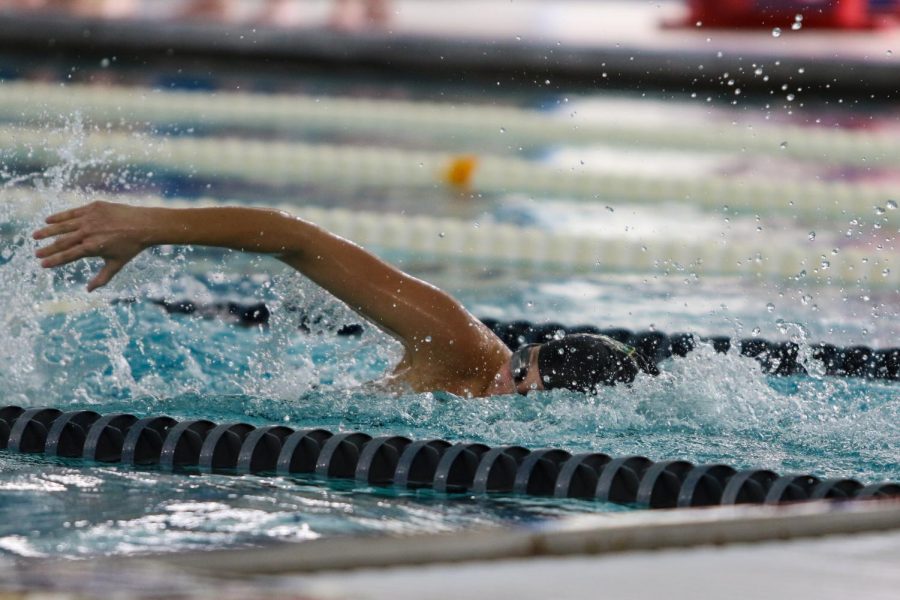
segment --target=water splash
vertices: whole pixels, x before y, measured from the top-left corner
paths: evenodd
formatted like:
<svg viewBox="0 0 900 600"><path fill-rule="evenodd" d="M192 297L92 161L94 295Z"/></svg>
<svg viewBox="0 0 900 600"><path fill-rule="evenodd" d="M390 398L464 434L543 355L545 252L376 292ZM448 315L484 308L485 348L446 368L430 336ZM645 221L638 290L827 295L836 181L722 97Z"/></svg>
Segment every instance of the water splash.
<svg viewBox="0 0 900 600"><path fill-rule="evenodd" d="M267 401L256 405L253 416L259 423L283 421L297 427L321 426L343 430L364 430L374 434L401 434L420 439L434 437L491 444L518 444L530 447L563 447L573 452L601 451L613 454L644 454L655 459L682 458L730 463L739 467L767 467L782 471L796 469L826 475L895 480L900 474L891 463L900 430L900 408L891 401L893 385L815 376L775 379L764 376L756 360L733 353L719 354L709 345L701 344L693 354L663 363L660 377L640 376L631 387L604 388L592 397L561 390L471 400L443 393L414 394L400 397L376 395L360 390L309 392L296 402ZM813 372L823 367L811 358L806 363ZM238 400L233 409L241 411L244 405ZM851 458L866 456L865 465Z"/></svg>
<svg viewBox="0 0 900 600"><path fill-rule="evenodd" d="M383 338L369 327L355 346L347 348L326 341L322 335L359 320L351 311L276 260L188 249L156 248L139 256L107 287L88 295L83 286L98 266L97 261L82 261L52 270L41 269L33 254L38 246L29 235L50 214L94 199L91 183L99 176L127 183L133 175L110 164L108 155L90 156L83 150L84 126L76 117L64 128L63 145L40 150L56 157L50 167L26 172L14 154L6 157L0 212L0 299L5 309L0 318L0 383L4 390L4 401L22 404L97 404L135 398L162 398L190 394L242 394L250 397L294 399L316 386L349 387L361 384L357 370L340 368L360 358L364 378L385 365L397 348L375 352L360 351L361 347L385 347ZM265 301L273 308L273 319L265 331L224 327L189 318L172 320L154 306L119 302L124 298L220 300L224 297L244 302ZM303 305L309 335L297 335L300 315L290 308Z"/></svg>

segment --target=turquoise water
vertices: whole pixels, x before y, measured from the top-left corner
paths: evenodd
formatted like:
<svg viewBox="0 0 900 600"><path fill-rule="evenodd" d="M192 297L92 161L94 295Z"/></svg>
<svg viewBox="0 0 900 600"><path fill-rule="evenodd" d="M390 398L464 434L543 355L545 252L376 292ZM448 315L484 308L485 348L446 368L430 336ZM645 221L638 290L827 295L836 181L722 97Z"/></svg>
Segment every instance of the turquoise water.
<svg viewBox="0 0 900 600"><path fill-rule="evenodd" d="M107 305L50 316L32 308L36 297L6 294L6 304L34 318L17 321L15 310L4 314L3 366L0 379L8 403L205 418L348 430L543 447L707 461L875 481L900 478L897 461L900 417L896 383L818 377L768 378L751 359L701 348L689 357L665 363L662 377L639 379L631 390L610 389L593 398L561 391L473 400L437 393L395 397L368 393L358 387L381 374L399 354L398 346L370 327L359 339L334 336L339 325L359 321L348 311L272 261L222 257L216 279L174 272L166 256L145 256L131 274L154 279L153 288L173 297L266 300L274 309L269 328L242 328L216 320L171 316L149 303ZM436 531L511 523L533 523L567 514L628 509L601 503L520 498L440 498L429 492L403 493L311 479L176 475L0 453L0 548L11 554L70 556L254 545L271 539L298 540L335 535ZM501 278L491 285L473 284L459 273L432 273L432 278L454 289L477 314L632 326L653 321L662 330L691 329L707 333L762 326L803 329L767 312L764 292L755 301L752 291L728 282L649 286L654 292L635 296L646 284L626 278L590 278L525 282ZM80 298L81 277L76 266L63 277L35 273L24 288ZM829 337L847 342L864 339L865 324L847 320L837 324L815 323L815 339L828 328L838 331ZM330 325L309 335L296 331L299 317L285 306L301 303ZM108 300L136 291L126 272L122 283L101 293ZM672 314L663 304L693 306L700 314Z"/></svg>
<svg viewBox="0 0 900 600"><path fill-rule="evenodd" d="M900 408L898 383L821 377L813 361L806 364L812 375L778 379L765 376L754 360L701 347L688 357L664 363L659 378L639 378L631 388L606 389L593 398L562 391L468 400L441 393L389 396L367 392L365 383L378 378L400 357L399 345L370 326L356 339L335 336L342 325L360 322L352 312L273 259L215 251L161 248L140 256L108 288L89 296L82 289L95 264L84 263L49 272L38 270L28 233L48 214L62 207L61 190L76 190L88 201L97 189L161 192L188 184L138 170L115 171L65 155L60 166L28 173L4 172L1 181L34 190L33 197L19 206L0 205L0 403L229 421L236 420L451 440L597 451L814 473L821 477L854 477L863 481L900 480ZM542 521L568 514L630 510L600 503L513 497L438 497L427 491L408 493L312 479L179 475L0 453L0 552L24 556L77 556L228 547L338 535L424 532ZM477 316L659 330L878 347L895 347L900 336L900 295L895 291L817 287L801 278L783 282L697 277L689 268L671 264L651 275L594 273L575 277L539 273L523 277L493 265L466 268L400 252L384 256L458 296ZM735 238L765 234L775 244L815 244L825 255L840 248L896 235L881 229L875 212L815 231L789 219L698 212L686 207L585 206L560 199L457 197L438 189L421 191L248 188L234 182L196 183L203 194L264 204L277 201L456 216L476 223L517 222L558 230L640 231L649 236ZM168 315L143 299L266 302L273 311L268 328L244 328L220 320ZM298 307L313 318L313 332L300 332ZM75 151L80 126L70 126ZM605 156L601 151L578 149L585 156Z"/></svg>

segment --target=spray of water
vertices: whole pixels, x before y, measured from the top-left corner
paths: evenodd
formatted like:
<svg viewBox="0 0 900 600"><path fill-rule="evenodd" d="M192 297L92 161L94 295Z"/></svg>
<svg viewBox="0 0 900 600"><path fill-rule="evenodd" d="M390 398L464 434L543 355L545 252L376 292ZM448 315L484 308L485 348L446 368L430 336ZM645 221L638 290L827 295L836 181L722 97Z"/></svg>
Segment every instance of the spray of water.
<svg viewBox="0 0 900 600"><path fill-rule="evenodd" d="M368 329L361 340L347 349L327 342L327 336L349 322L359 322L346 307L324 295L305 279L272 259L181 248L156 248L139 256L107 287L88 295L83 285L98 267L97 261L83 261L52 270L42 270L33 255L37 245L29 235L50 214L93 199L92 181L113 182L119 189L140 188L140 176L117 166L106 156L87 156L83 148L85 126L75 117L64 127L66 143L60 148L40 149L55 156L52 166L23 173L23 157L5 156L2 184L7 200L0 205L0 300L5 308L0 320L0 381L5 401L28 405L102 404L112 402L131 402L131 411L168 398L195 396L238 396L249 406L270 398L294 401L315 386L352 387L361 384L357 370L345 368L359 358L363 371L385 367L386 354L360 351L380 335ZM173 319L141 299L220 301L224 299L267 302L274 314L268 328L252 330L228 327L194 318ZM302 307L307 335L298 335L301 314L296 308ZM121 300L135 298L136 304Z"/></svg>

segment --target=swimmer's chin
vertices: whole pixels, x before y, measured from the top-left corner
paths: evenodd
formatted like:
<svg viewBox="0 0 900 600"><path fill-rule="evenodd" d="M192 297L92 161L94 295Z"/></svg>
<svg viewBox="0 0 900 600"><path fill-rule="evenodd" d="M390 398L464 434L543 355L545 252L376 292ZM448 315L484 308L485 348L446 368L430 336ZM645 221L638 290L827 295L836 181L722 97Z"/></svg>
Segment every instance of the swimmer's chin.
<svg viewBox="0 0 900 600"><path fill-rule="evenodd" d="M484 396L501 396L517 394L518 392L508 364L505 364L494 376L490 385L485 392Z"/></svg>

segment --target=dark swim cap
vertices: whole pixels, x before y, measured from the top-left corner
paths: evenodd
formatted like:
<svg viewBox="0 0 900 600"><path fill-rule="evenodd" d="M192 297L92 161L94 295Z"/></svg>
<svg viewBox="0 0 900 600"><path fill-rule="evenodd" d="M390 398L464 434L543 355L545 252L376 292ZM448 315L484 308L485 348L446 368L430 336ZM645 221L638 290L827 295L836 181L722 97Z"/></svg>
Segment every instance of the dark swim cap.
<svg viewBox="0 0 900 600"><path fill-rule="evenodd" d="M594 334L572 334L559 339L542 344L539 350L538 360L540 375L545 389L565 388L577 391L592 392L600 385L613 385L632 382L638 372L642 369L652 374L659 374L654 365L651 369L634 348L606 336Z"/></svg>

